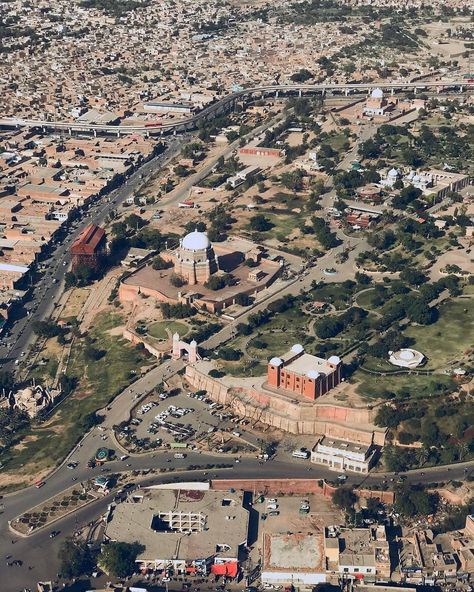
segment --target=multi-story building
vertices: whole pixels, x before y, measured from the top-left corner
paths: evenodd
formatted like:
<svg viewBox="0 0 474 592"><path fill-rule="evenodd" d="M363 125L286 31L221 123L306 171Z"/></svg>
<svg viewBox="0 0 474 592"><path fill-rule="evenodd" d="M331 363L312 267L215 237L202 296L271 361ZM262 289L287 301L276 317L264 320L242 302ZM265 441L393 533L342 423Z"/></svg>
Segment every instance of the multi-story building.
<svg viewBox="0 0 474 592"><path fill-rule="evenodd" d="M105 231L97 225L91 224L84 229L80 235L72 245L70 250L72 257L72 266L73 270L82 265L92 269L98 270L102 264L105 253L106 245L106 238Z"/></svg>
<svg viewBox="0 0 474 592"><path fill-rule="evenodd" d="M326 565L328 572L339 574L346 579L352 579L372 581L389 579L391 572L391 568L389 548L389 543L387 539L385 526L380 525L376 527L335 530L328 530L324 541L325 547Z"/></svg>
<svg viewBox="0 0 474 592"><path fill-rule="evenodd" d="M311 462L318 464L322 464L335 471L350 471L362 473L368 473L375 460L377 449L372 443L360 443L323 436L316 444L311 453Z"/></svg>
<svg viewBox="0 0 474 592"><path fill-rule="evenodd" d="M299 344L295 344L290 351L280 357L273 357L270 361L267 368L267 383L268 387L292 392L309 399L314 400L339 384L341 380L342 363L338 356L332 356L327 360L305 353L303 346Z"/></svg>

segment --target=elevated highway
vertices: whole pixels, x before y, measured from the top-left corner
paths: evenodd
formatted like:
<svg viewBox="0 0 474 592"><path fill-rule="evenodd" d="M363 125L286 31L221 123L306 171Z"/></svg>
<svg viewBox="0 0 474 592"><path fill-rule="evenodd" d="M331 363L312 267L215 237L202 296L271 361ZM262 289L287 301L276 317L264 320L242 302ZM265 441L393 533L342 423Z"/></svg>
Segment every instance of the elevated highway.
<svg viewBox="0 0 474 592"><path fill-rule="evenodd" d="M91 124L84 122L54 121L13 117L0 119L0 128L37 128L44 131L55 131L64 130L70 133L112 134L116 136L139 133L150 135L161 135L182 133L196 128L200 122L206 122L233 109L237 101L252 98L264 97L272 94L277 97L290 95L303 96L320 94L324 96L328 94L346 96L364 93L369 93L376 88L388 91L393 95L397 93L426 91L438 93L448 90L461 92L474 88L474 82L465 80L438 80L432 81L421 80L414 82L357 83L337 84L292 84L286 85L272 84L255 87L247 88L225 96L199 112L185 119L174 122L165 122L157 128L144 125L125 126L104 124Z"/></svg>

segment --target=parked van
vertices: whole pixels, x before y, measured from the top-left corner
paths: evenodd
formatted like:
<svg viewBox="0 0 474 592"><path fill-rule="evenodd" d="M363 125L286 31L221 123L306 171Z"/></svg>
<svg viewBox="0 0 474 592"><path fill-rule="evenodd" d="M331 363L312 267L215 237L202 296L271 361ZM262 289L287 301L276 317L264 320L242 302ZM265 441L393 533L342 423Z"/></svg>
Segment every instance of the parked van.
<svg viewBox="0 0 474 592"><path fill-rule="evenodd" d="M122 455L120 458L121 461L123 461L129 458L129 456L127 455Z"/></svg>
<svg viewBox="0 0 474 592"><path fill-rule="evenodd" d="M267 510L276 510L278 508L278 504L274 503L270 503L268 504L267 505Z"/></svg>
<svg viewBox="0 0 474 592"><path fill-rule="evenodd" d="M187 456L183 453L175 453L174 456L175 459L183 459Z"/></svg>

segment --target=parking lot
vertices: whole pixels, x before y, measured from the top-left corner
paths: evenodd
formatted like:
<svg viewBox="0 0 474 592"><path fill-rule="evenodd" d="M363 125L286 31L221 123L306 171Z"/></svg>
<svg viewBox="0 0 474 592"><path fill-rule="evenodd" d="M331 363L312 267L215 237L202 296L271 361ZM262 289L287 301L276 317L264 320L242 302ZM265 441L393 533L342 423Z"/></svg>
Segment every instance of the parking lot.
<svg viewBox="0 0 474 592"><path fill-rule="evenodd" d="M203 394L197 394L179 389L152 394L145 399L133 410L132 417L129 427L134 431L136 437L139 442L148 439L152 442L156 442L155 446L174 447L182 445L220 452L254 452L259 446L256 435L248 432L249 420L242 420L209 399Z"/></svg>
<svg viewBox="0 0 474 592"><path fill-rule="evenodd" d="M341 524L344 518L342 513L332 506L330 500L319 494L310 494L303 496L289 496L267 495L263 501L259 501L258 496L255 500L254 509L259 512L260 536L266 533L301 532L321 531L325 526Z"/></svg>

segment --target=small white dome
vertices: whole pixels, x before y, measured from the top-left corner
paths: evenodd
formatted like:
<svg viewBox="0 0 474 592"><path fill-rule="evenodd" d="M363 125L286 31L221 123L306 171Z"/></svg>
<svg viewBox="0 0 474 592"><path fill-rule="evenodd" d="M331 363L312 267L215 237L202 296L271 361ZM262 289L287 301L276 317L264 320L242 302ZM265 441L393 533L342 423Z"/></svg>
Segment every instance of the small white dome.
<svg viewBox="0 0 474 592"><path fill-rule="evenodd" d="M371 96L373 98L379 99L383 98L383 92L381 88L376 88L372 91Z"/></svg>
<svg viewBox="0 0 474 592"><path fill-rule="evenodd" d="M299 354L303 352L304 350L303 346L300 344L296 344L291 347L291 351L296 354Z"/></svg>
<svg viewBox="0 0 474 592"><path fill-rule="evenodd" d="M337 365L341 362L341 359L337 356L333 355L328 359L328 363L332 364Z"/></svg>
<svg viewBox="0 0 474 592"><path fill-rule="evenodd" d="M282 364L282 360L281 359L277 357L273 357L270 361L270 365L275 366L280 366Z"/></svg>
<svg viewBox="0 0 474 592"><path fill-rule="evenodd" d="M195 230L185 236L182 242L182 247L185 249L194 251L207 249L210 245L210 242L206 234Z"/></svg>
<svg viewBox="0 0 474 592"><path fill-rule="evenodd" d="M307 372L307 377L311 379L316 379L321 375L315 370L311 370Z"/></svg>

